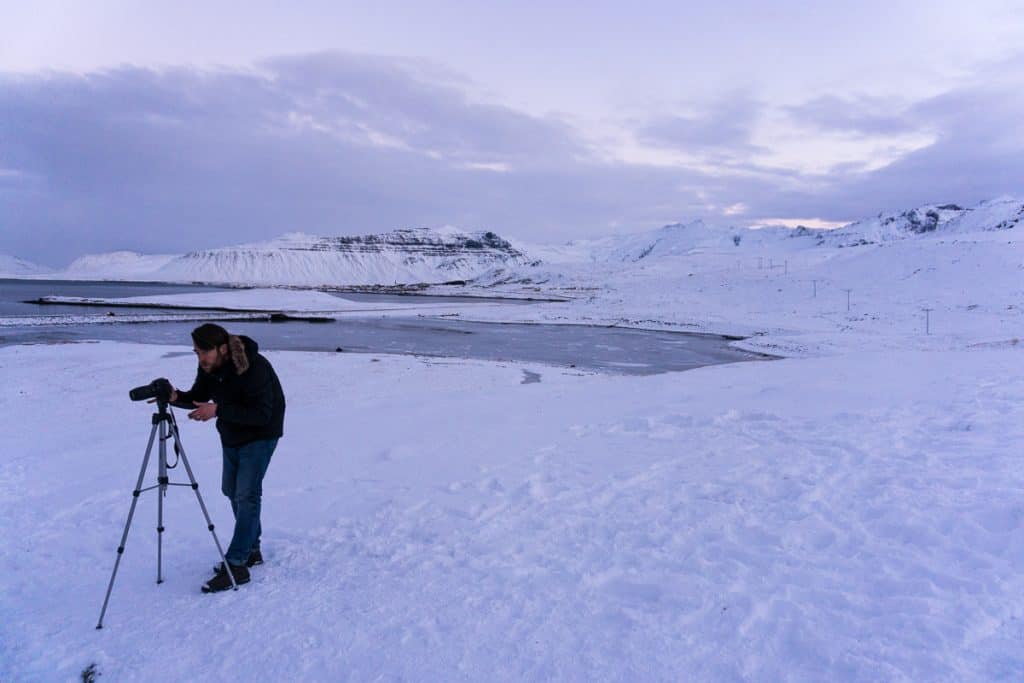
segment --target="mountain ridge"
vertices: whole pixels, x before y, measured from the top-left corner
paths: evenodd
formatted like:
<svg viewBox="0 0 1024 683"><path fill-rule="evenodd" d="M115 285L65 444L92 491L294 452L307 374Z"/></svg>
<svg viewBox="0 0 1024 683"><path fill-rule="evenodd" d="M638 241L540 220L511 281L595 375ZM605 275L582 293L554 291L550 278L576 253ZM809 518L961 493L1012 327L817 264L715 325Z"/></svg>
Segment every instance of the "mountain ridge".
<svg viewBox="0 0 1024 683"><path fill-rule="evenodd" d="M178 255L147 255L124 251L81 256L60 274L23 265L13 276L36 277L50 274L66 278L311 286L381 286L435 284L476 280L481 285L503 281L547 281L558 277L557 269L588 264L623 267L707 251L742 254L778 253L822 246L843 248L972 233L995 233L1024 225L1024 199L999 197L968 207L952 204L930 204L903 211L887 212L834 229L776 226L742 227L710 224L701 219L668 224L653 230L570 242L562 245L534 245L510 241L490 231L467 232L451 226L436 228L403 228L384 233L353 236L319 236L294 231L267 241L193 251ZM0 258L0 273L5 264L28 263L12 257Z"/></svg>
<svg viewBox="0 0 1024 683"><path fill-rule="evenodd" d="M293 232L268 241L194 251L182 255L148 256L125 252L83 256L71 264L65 273L78 277L100 279L122 279L126 276L165 281L238 282L250 284L324 286L351 285L431 284L470 279L496 266L526 264L526 255L492 231L464 232L446 226L442 229L408 228L377 234L354 236L319 236Z"/></svg>

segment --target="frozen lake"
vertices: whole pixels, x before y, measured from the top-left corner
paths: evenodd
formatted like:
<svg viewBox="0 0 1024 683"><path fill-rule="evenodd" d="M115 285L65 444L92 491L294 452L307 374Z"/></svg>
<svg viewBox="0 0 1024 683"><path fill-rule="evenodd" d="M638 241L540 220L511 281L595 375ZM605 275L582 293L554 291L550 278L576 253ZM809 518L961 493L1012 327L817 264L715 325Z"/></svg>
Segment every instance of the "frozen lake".
<svg viewBox="0 0 1024 683"><path fill-rule="evenodd" d="M625 374L652 374L690 369L707 365L759 359L765 357L735 349L721 336L597 326L481 323L435 317L425 318L412 315L405 317L369 317L347 318L326 323L246 321L224 322L229 330L255 338L263 349L371 353L390 353L546 364ZM184 353L190 349L189 333L203 313L190 320L135 323L116 322L79 324L17 325L17 317L60 316L104 313L104 309L19 303L45 296L116 297L213 291L217 288L174 285L123 283L83 283L0 280L0 312L6 325L0 328L0 345L31 343L62 343L95 340L113 340L153 344L182 345ZM451 302L453 298L344 293L337 296L362 301L401 302L405 304ZM133 312L164 312L141 307L115 309L118 316ZM471 309L472 299L461 298Z"/></svg>

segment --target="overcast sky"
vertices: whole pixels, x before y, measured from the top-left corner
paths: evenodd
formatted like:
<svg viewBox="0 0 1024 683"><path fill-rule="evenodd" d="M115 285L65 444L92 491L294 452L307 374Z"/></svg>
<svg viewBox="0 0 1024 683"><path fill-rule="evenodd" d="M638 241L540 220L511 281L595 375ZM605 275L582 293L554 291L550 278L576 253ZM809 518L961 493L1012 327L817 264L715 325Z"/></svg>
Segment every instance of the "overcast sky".
<svg viewBox="0 0 1024 683"><path fill-rule="evenodd" d="M174 2L66 2L0 2L0 252L57 267L79 255L123 249L164 254L266 239L288 232L359 234L412 226L457 225L542 243L640 230L698 217L730 224L781 222L827 225L931 202L971 203L1005 194L1024 195L1024 2L707 2L508 2L303 2L301 12L278 2Z"/></svg>

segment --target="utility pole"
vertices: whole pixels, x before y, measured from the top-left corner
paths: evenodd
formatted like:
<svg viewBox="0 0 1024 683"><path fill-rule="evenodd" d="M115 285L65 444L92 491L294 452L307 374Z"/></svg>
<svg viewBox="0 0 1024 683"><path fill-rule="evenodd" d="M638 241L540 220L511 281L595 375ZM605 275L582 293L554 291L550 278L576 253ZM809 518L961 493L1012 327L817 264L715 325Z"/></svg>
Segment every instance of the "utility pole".
<svg viewBox="0 0 1024 683"><path fill-rule="evenodd" d="M926 335L930 334L930 312L935 309L931 308L922 308L926 315Z"/></svg>
<svg viewBox="0 0 1024 683"><path fill-rule="evenodd" d="M847 294L847 307L846 309L848 313L850 310L850 295L852 291L852 289L845 289L844 287L843 292L844 290Z"/></svg>

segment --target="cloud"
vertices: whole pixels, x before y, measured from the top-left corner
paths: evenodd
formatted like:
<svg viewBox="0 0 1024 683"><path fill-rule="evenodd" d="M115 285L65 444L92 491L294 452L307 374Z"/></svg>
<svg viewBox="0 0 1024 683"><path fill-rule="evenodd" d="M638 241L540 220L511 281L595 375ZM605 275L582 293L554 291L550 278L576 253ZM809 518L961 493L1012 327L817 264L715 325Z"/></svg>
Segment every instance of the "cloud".
<svg viewBox="0 0 1024 683"><path fill-rule="evenodd" d="M875 201L876 210L894 210L935 202L953 202L968 204L1003 194L1024 196L1024 93L1024 60L1019 58L976 72L965 85L914 104L907 109L906 119L936 132L934 143L905 155L886 167L869 172L838 173L826 192L813 200L819 206L858 217L873 212L864 210L864 198Z"/></svg>
<svg viewBox="0 0 1024 683"><path fill-rule="evenodd" d="M767 216L813 218L829 221L857 220L884 210L901 210L925 204L951 202L970 204L1004 194L1024 196L1024 58L1024 53L978 67L955 86L943 93L917 101L892 101L872 96L818 96L799 106L779 109L793 127L794 134L808 137L838 135L864 141L865 149L884 150L887 139L894 142L892 161L880 167L866 160L832 164L825 173L810 173L757 162L757 153L745 154L750 144L741 134L734 135L731 161L722 164L706 187L716 212L726 219L731 212L734 220ZM908 150L894 143L925 130L931 142ZM742 212L725 210L733 201L743 206Z"/></svg>
<svg viewBox="0 0 1024 683"><path fill-rule="evenodd" d="M844 98L834 95L823 95L796 106L786 108L787 113L797 124L815 128L820 131L853 133L865 135L897 135L914 132L921 123L906 114L905 106L891 98L875 97L858 97Z"/></svg>
<svg viewBox="0 0 1024 683"><path fill-rule="evenodd" d="M852 162L815 174L761 161L752 131L770 105L738 93L707 108L656 117L637 124L637 137L650 144L692 153L699 163L670 165L613 162L567 122L473 99L471 86L458 75L418 60L328 53L267 59L247 69L123 68L85 74L0 75L0 252L58 266L81 254L119 249L171 253L264 239L297 230L322 234L369 233L402 227L453 224L538 241L559 241L701 217L735 223L767 216L846 220L932 201L967 203L1003 193L1020 193L1024 108L1018 76L1007 76L1007 64L991 65L962 86L932 98L889 112L878 100L815 98L787 113L809 132L827 127L866 136L922 128L931 129L935 142L879 169Z"/></svg>
<svg viewBox="0 0 1024 683"><path fill-rule="evenodd" d="M753 130L763 106L743 93L722 99L696 113L684 115L675 114L656 117L637 129L637 139L643 143L655 146L666 146L680 152L697 156L710 153L714 156L743 157L763 150L752 142Z"/></svg>
<svg viewBox="0 0 1024 683"><path fill-rule="evenodd" d="M270 237L291 230L330 233L370 232L403 226L451 223L500 229L542 232L559 224L570 207L594 207L574 215L577 227L616 209L588 188L605 185L600 179L585 180L595 169L584 164L591 152L564 123L525 115L507 108L473 102L445 76L437 82L422 79L423 67L405 61L331 54L269 60L248 71L122 68L88 75L52 74L4 77L0 85L0 143L4 172L0 177L0 220L5 224L0 249L54 264L84 252L126 248L149 251L178 251Z"/></svg>
<svg viewBox="0 0 1024 683"><path fill-rule="evenodd" d="M464 91L466 83L454 75L413 60L329 53L306 56L270 59L261 64L271 72L275 84L320 125L341 135L370 131L404 148L463 163L506 164L527 167L540 165L553 156L559 158L586 155L588 150L575 139L573 131L560 121L534 118L504 107L471 102Z"/></svg>

